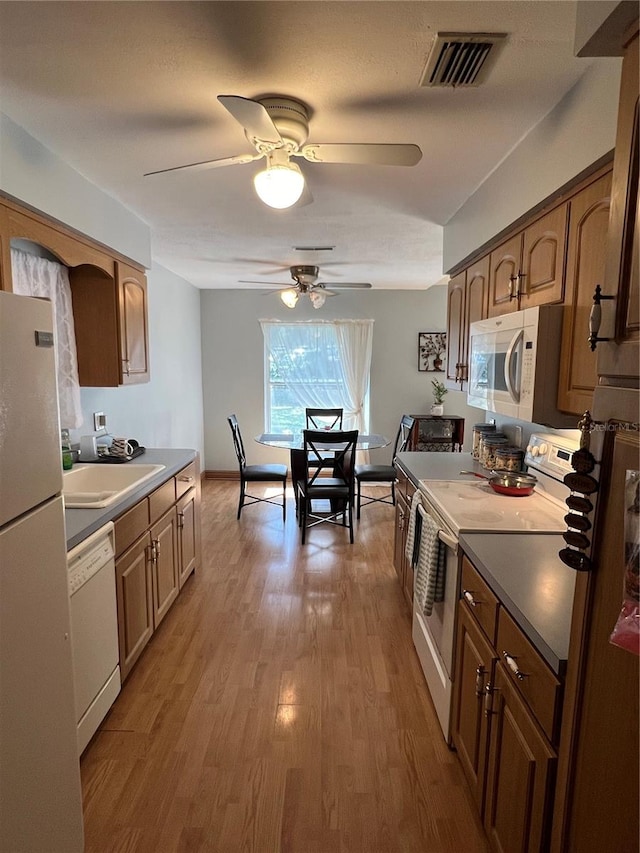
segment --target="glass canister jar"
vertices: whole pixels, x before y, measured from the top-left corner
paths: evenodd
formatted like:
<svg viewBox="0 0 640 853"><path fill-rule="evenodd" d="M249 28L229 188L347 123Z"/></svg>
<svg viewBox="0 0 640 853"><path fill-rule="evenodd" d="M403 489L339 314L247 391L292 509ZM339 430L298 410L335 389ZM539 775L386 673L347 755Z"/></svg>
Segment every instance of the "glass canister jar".
<svg viewBox="0 0 640 853"><path fill-rule="evenodd" d="M472 448L472 458L480 462L481 456L481 444L483 435L491 434L496 432L496 425L488 423L479 423L474 425L473 429Z"/></svg>
<svg viewBox="0 0 640 853"><path fill-rule="evenodd" d="M495 463L494 470L498 471L502 470L516 472L522 471L524 459L524 451L517 447L507 445L495 447Z"/></svg>
<svg viewBox="0 0 640 853"><path fill-rule="evenodd" d="M509 444L509 440L505 434L496 432L496 433L482 436L481 457L480 461L484 469L494 471L496 459L495 454L496 449Z"/></svg>

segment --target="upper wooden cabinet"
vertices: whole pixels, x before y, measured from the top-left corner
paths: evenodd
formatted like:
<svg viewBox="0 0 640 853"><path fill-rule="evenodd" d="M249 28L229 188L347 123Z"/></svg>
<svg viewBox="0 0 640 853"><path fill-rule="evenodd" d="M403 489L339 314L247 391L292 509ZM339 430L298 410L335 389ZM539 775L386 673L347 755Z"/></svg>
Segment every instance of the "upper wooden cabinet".
<svg viewBox="0 0 640 853"><path fill-rule="evenodd" d="M468 350L469 328L471 323L487 317L489 286L490 257L486 256L450 280L448 287L448 313L446 373L445 382L449 387L462 389L466 387L468 375Z"/></svg>
<svg viewBox="0 0 640 853"><path fill-rule="evenodd" d="M640 148L639 119L639 56L638 21L627 40L623 63L612 187L608 253L602 294L616 299L602 303L603 321L599 336L613 339L597 343L597 373L614 383L616 378L637 378L640 372L640 327L639 238L640 218L638 208L638 191ZM609 321L610 316L615 314L615 326Z"/></svg>
<svg viewBox="0 0 640 853"><path fill-rule="evenodd" d="M80 385L85 386L105 387L146 382L149 378L146 279L142 271L116 261L115 278L93 267L84 265L69 270L72 293Z"/></svg>
<svg viewBox="0 0 640 853"><path fill-rule="evenodd" d="M538 305L561 302L563 298L563 280L568 206L562 203L500 246L491 253L488 316L495 316Z"/></svg>
<svg viewBox="0 0 640 853"><path fill-rule="evenodd" d="M120 259L82 235L76 234L63 225L36 212L21 208L11 200L1 200L0 205L0 289L12 290L10 245L12 240L27 240L47 250L68 268L71 287L80 385L100 387L139 383L149 381L147 286L144 270Z"/></svg>
<svg viewBox="0 0 640 853"><path fill-rule="evenodd" d="M596 285L603 282L606 258L611 186L611 173L607 173L579 193L570 201L570 216L567 255L563 325L557 405L561 411L579 414L592 407L594 389L597 383L596 355L589 346L589 317Z"/></svg>
<svg viewBox="0 0 640 853"><path fill-rule="evenodd" d="M120 353L121 361L122 384L133 384L149 381L147 285L145 272L117 261L116 266L116 282L119 304Z"/></svg>

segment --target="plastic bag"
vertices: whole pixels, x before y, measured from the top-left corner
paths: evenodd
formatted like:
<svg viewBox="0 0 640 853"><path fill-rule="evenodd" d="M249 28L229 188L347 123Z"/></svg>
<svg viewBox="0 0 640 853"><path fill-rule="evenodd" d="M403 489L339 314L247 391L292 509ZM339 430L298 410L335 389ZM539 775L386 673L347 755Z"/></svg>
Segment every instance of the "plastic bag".
<svg viewBox="0 0 640 853"><path fill-rule="evenodd" d="M627 471L625 483L625 507L624 530L625 564L622 607L610 638L612 644L640 656L640 471Z"/></svg>

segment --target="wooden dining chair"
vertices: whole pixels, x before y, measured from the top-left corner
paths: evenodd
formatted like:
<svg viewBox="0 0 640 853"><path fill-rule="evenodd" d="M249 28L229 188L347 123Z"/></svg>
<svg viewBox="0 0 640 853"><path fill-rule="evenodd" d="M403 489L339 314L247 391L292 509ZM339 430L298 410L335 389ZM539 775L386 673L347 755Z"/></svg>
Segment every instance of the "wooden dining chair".
<svg viewBox="0 0 640 853"><path fill-rule="evenodd" d="M357 484L357 518L360 518L361 507L375 502L388 503L395 506L395 491L396 471L393 465L396 455L406 449L414 423L414 419L408 415L404 415L401 420L395 441L390 464L371 464L355 465L355 477ZM365 495L365 503L361 504L362 498L361 490L363 483L389 483L391 491L380 497Z"/></svg>
<svg viewBox="0 0 640 853"><path fill-rule="evenodd" d="M299 523L302 533L302 544L305 544L307 529L322 523L329 523L349 528L350 544L354 542L353 523L353 507L355 499L355 482L354 475L356 450L358 434L357 430L345 431L304 430L304 446L307 477L298 482L298 505ZM324 474L326 466L324 454L330 447L333 452L331 477ZM312 509L312 501L329 501L330 510Z"/></svg>
<svg viewBox="0 0 640 853"><path fill-rule="evenodd" d="M337 429L341 430L343 425L343 408L305 408L306 429Z"/></svg>
<svg viewBox="0 0 640 853"><path fill-rule="evenodd" d="M254 496L246 493L246 483L265 483L276 482L282 484L282 501L283 521L286 521L286 497L287 465L275 463L252 465L246 465L246 456L237 417L233 414L227 418L232 433L235 452L238 460L240 473L240 493L237 516L240 520L242 508L260 502L265 502L280 505L277 501L267 498Z"/></svg>

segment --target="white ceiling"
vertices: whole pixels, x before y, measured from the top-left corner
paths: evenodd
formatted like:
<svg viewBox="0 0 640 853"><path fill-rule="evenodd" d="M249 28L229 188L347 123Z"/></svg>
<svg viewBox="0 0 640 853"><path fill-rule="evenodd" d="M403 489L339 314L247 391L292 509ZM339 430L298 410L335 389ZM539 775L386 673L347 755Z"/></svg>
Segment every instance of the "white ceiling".
<svg viewBox="0 0 640 853"><path fill-rule="evenodd" d="M200 288L237 288L239 279L264 280L267 285L290 280L280 269L294 263L319 263L323 280L370 281L377 288L424 288L442 279L442 227L530 129L563 97L593 61L573 57L575 2L523 2L430 2L80 2L0 2L0 109L94 183L139 215L152 229L152 252L156 261ZM313 204L280 212L267 208L255 197L251 178L261 163L143 178L144 172L252 151L240 125L215 99L219 93L255 98L267 94L289 95L305 102L312 108L309 142L416 142L424 152L421 162L412 168L299 163L314 197ZM420 88L419 81L437 31L506 32L510 36L487 82L477 89ZM332 252L303 253L292 250L295 245L336 246Z"/></svg>

